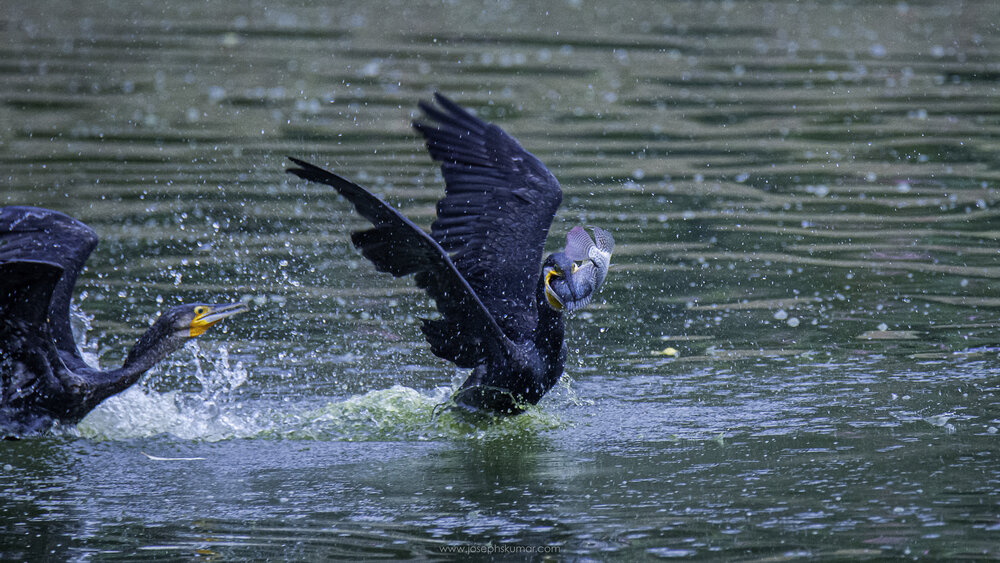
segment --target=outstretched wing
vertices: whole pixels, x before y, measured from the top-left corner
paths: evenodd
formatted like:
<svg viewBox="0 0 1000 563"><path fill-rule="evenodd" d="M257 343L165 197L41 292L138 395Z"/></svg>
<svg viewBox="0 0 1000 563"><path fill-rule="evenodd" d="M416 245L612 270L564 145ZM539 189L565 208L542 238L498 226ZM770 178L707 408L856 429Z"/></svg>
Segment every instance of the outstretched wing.
<svg viewBox="0 0 1000 563"><path fill-rule="evenodd" d="M51 300L47 301L50 329L56 348L62 352L63 360L74 370L86 365L76 346L70 323L69 310L73 288L86 260L96 246L98 239L96 232L85 224L60 212L33 207L9 206L0 208L0 264L21 261L40 261L54 264L62 269L62 274L51 294Z"/></svg>
<svg viewBox="0 0 1000 563"><path fill-rule="evenodd" d="M435 321L424 320L423 330L435 354L456 363L461 367L472 367L478 359L484 357L490 345L507 349L512 345L489 312L452 262L448 255L433 238L401 214L364 188L321 168L301 160L289 157L299 167L286 170L303 179L330 185L351 202L359 213L373 224L374 228L352 233L352 242L379 270L399 277L415 273L417 285L426 291L435 301L443 319Z"/></svg>
<svg viewBox="0 0 1000 563"><path fill-rule="evenodd" d="M562 196L558 182L543 164L501 129L474 116L441 94L434 94L438 106L423 102L418 104L431 122L414 122L413 127L423 135L432 158L440 162L447 192L437 205L437 219L432 225L431 236L449 253L456 266L509 337L516 341L526 338L534 329L537 322L535 295L545 240Z"/></svg>

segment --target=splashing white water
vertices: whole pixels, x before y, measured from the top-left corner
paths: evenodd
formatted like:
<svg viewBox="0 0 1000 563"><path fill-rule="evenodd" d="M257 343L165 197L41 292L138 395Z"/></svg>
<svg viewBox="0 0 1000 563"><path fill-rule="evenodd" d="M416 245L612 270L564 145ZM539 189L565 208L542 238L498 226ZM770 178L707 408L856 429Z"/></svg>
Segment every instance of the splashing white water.
<svg viewBox="0 0 1000 563"><path fill-rule="evenodd" d="M195 371L194 375L202 386L203 393L209 400L227 400L233 391L248 382L248 373L241 362L237 362L235 366L230 366L228 349L224 346L220 346L216 355L212 357L213 367L207 372L202 368L202 356L198 347L194 348L193 360L195 365Z"/></svg>
<svg viewBox="0 0 1000 563"><path fill-rule="evenodd" d="M438 387L426 393L401 385L394 385L387 389L376 390L330 403L323 407L302 412L290 417L275 429L280 437L292 439L316 439L356 441L427 440L467 438L486 440L533 433L558 427L561 423L558 417L532 405L521 415L514 417L494 417L487 415L469 415L463 411L446 408L454 388Z"/></svg>
<svg viewBox="0 0 1000 563"><path fill-rule="evenodd" d="M99 369L99 349L96 341L90 341L87 337L92 329L92 324L94 316L87 313L74 303L70 304L70 324L73 337L81 356L87 364ZM81 301L86 298L86 291L80 297Z"/></svg>
<svg viewBox="0 0 1000 563"><path fill-rule="evenodd" d="M199 406L196 402L187 400L177 391L162 393L146 391L135 386L118 395L108 399L76 426L80 434L86 437L99 440L118 440L168 434L183 439L197 439L211 441L256 434L256 429L247 429L245 422L219 410L214 404L208 403Z"/></svg>
<svg viewBox="0 0 1000 563"><path fill-rule="evenodd" d="M280 410L261 406L259 402L238 400L216 402L202 397L220 396L217 388L198 395L176 391L161 393L134 387L104 402L77 426L78 432L88 438L102 440L121 440L167 434L180 439L212 441L248 437L303 440L372 441L462 439L486 440L534 433L558 427L561 423L558 417L534 406L518 417L467 416L463 413L443 408L453 390L443 386L425 393L399 384L386 389L375 390L333 401L322 407L287 413L287 404Z"/></svg>
<svg viewBox="0 0 1000 563"><path fill-rule="evenodd" d="M194 367L190 374L201 384L197 392L172 390L161 392L138 384L103 402L76 426L76 432L85 437L97 440L123 440L165 435L184 440L217 441L236 438L259 438L361 441L454 439L459 438L489 439L547 430L560 425L559 418L533 406L518 417L472 417L444 408L454 388L444 386L425 392L400 385L334 400L321 407L282 403L278 407L247 396L239 391L250 379L241 361L232 366L227 346L221 344L215 353L207 353L194 341L184 347L193 357L181 360L181 365ZM564 381L560 389L569 389Z"/></svg>
<svg viewBox="0 0 1000 563"><path fill-rule="evenodd" d="M248 373L240 361L231 367L227 348L223 344L211 358L212 366L206 370L203 365L207 359L195 343L190 343L184 348L193 351L194 376L202 385L199 393L186 393L178 391L159 392L136 386L106 400L89 414L76 426L81 435L94 439L118 440L167 434L183 439L197 439L211 441L255 435L263 430L255 420L256 416L242 406L233 392L248 381Z"/></svg>

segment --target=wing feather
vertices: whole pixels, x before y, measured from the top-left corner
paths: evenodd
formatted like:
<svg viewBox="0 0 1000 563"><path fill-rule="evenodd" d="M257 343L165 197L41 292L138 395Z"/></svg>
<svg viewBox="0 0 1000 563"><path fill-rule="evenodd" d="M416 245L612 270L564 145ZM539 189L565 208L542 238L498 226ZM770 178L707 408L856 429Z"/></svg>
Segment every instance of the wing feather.
<svg viewBox="0 0 1000 563"><path fill-rule="evenodd" d="M443 319L433 321L425 320L422 329L434 353L461 366L469 365L486 356L489 346L508 352L513 345L442 247L432 237L394 209L360 186L312 164L289 157L299 167L286 170L300 178L329 185L350 201L361 215L373 223L373 228L352 233L352 242L377 269L397 277L414 274L418 286L425 290L434 300Z"/></svg>
<svg viewBox="0 0 1000 563"><path fill-rule="evenodd" d="M53 263L62 269L62 274L52 293L51 299L48 303L49 326L56 348L62 353L63 359L71 369L81 369L87 367L78 350L72 332L69 313L73 289L83 265L97 244L98 238L94 230L80 221L60 212L35 207L7 206L0 209L0 263L23 261L37 261Z"/></svg>
<svg viewBox="0 0 1000 563"><path fill-rule="evenodd" d="M520 340L528 337L537 323L535 293L545 240L562 196L558 182L543 164L503 130L476 117L441 94L435 94L436 106L425 101L418 104L428 121L413 123L414 128L424 136L430 156L440 163L446 186L445 196L437 205L437 219L432 226L431 235L451 256L456 266L511 340Z"/></svg>

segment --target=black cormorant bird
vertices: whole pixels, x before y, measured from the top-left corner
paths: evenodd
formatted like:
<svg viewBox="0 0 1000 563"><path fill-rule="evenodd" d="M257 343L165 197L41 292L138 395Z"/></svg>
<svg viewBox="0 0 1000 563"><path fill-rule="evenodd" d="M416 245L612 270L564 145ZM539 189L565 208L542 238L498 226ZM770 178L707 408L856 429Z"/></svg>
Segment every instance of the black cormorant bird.
<svg viewBox="0 0 1000 563"><path fill-rule="evenodd" d="M436 93L437 106L421 101L419 105L428 120L413 122L413 127L424 136L432 159L440 162L446 187L429 234L364 188L321 168L295 158L289 172L304 179L330 185L353 204L375 227L352 233L352 242L379 270L397 277L414 274L417 284L435 300L441 319L423 319L421 328L434 354L473 371L452 398L456 404L471 410L502 414L519 414L529 404L536 404L562 375L566 353L563 313L584 306L604 281L614 243L611 234L596 228L597 246L580 226L571 230L565 250L541 259L547 234L562 197L558 182L542 163L496 125L484 122L442 95Z"/></svg>
<svg viewBox="0 0 1000 563"><path fill-rule="evenodd" d="M101 372L86 364L77 348L70 325L70 302L75 281L87 258L97 243L97 234L90 227L62 213L40 208L10 206L0 208L0 386L0 436L13 437L43 432L55 423L74 424L105 399L128 388L161 359L224 318L247 310L243 303L223 305L187 304L170 308L160 316L131 349L120 369Z"/></svg>

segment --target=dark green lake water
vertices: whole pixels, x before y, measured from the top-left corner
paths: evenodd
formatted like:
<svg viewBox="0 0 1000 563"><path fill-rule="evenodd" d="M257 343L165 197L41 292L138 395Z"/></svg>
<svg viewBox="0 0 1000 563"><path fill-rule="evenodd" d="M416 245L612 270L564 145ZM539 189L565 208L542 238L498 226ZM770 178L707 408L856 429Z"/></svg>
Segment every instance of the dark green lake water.
<svg viewBox="0 0 1000 563"><path fill-rule="evenodd" d="M112 367L160 310L177 302L248 299L253 311L211 331L73 428L0 446L0 556L10 560L438 558L455 548L510 557L735 559L1000 558L1000 295L1000 2L584 2L576 0L540 8L524 3L341 2L335 3L11 3L0 18L0 204L38 205L64 211L95 227L102 239L77 287L84 352ZM505 128L548 165L562 183L565 199L549 239L554 250L574 224L596 224L613 232L619 246L600 300L570 320L567 377L536 409L517 419L477 424L434 411L463 374L431 355L414 319L432 312L430 301L410 283L379 275L349 246L348 232L364 225L342 198L284 175L285 154L314 160L364 184L428 227L443 183L408 122L433 91L442 91Z"/></svg>

